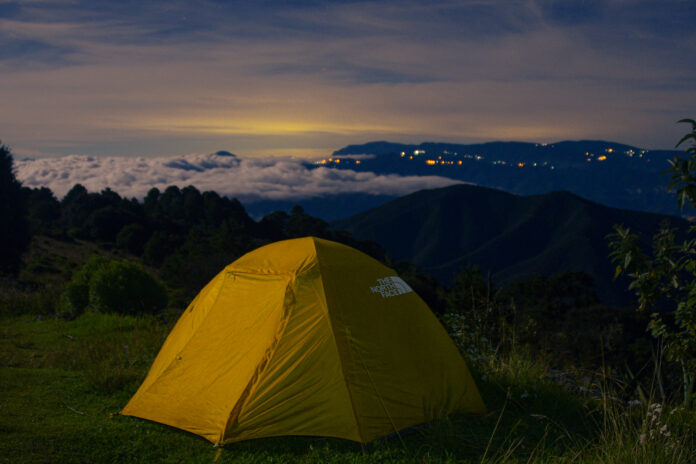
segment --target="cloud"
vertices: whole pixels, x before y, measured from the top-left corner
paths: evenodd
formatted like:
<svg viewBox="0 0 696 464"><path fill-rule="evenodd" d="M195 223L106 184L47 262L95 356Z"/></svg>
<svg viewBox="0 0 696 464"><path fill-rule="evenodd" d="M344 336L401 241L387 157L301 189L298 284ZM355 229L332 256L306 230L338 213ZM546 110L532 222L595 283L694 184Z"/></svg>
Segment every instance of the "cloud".
<svg viewBox="0 0 696 464"><path fill-rule="evenodd" d="M298 158L240 158L224 151L213 154L195 154L179 157L134 158L130 157L99 157L76 155L52 158L16 160L17 178L27 187L48 187L61 199L75 184L80 183L90 191L99 191L108 187L124 196L142 199L152 187L162 190L171 184L181 187L192 185L202 191L210 190L248 202L256 200L297 200L311 197L345 193L363 193L375 195L403 195L422 189L442 187L460 182L452 179L436 176L416 176L378 175L374 173L322 167L310 168L311 163Z"/></svg>

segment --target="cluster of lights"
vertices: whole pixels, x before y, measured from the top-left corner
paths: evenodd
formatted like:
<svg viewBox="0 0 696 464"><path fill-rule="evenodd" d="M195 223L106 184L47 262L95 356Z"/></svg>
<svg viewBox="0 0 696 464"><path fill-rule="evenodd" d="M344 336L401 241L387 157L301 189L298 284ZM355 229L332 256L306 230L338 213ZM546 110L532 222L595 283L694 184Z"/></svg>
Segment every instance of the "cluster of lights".
<svg viewBox="0 0 696 464"><path fill-rule="evenodd" d="M460 160L455 163L455 161L449 161L438 159L440 160L436 160L428 159L430 160L426 160L426 164L429 165L457 165L461 165L464 163Z"/></svg>
<svg viewBox="0 0 696 464"><path fill-rule="evenodd" d="M443 160L443 156L441 155L434 159L427 159L424 163L431 166L438 165L457 165L462 166L463 160ZM334 164L339 164L343 161L344 164L349 164L353 161L355 165L361 165L361 160L353 160L342 158L329 158L314 162L319 165ZM585 152L586 161L590 162L594 159L599 162L607 161L607 154L597 156L593 153ZM403 151L399 154L403 158L407 158L411 160L420 155L426 154L426 150L416 149L411 156ZM470 159L474 159L478 161L483 160L484 156L473 154L463 154L460 158ZM632 148L623 152L627 156L632 157L637 154ZM501 160L496 160L491 162L494 165L507 165L508 162ZM611 154L616 153L616 149L609 147L604 149L604 153ZM458 156L459 153L443 150L442 155L449 155ZM522 161L513 164L520 168L525 167L528 163ZM639 150L638 157L642 158L648 150ZM539 163L542 166L547 166L551 169L556 169L553 165L548 166L548 162ZM538 163L529 163L530 166L537 167ZM535 144L538 146L547 146L547 144Z"/></svg>
<svg viewBox="0 0 696 464"><path fill-rule="evenodd" d="M591 162L593 157L594 159L595 157L595 153L585 152L586 160L587 162ZM599 162L605 161L607 160L607 156L603 154L598 156L597 155L596 160ZM615 152L614 148L609 147L609 148L604 149L605 153L611 154ZM632 150L630 150L624 153L628 154L626 155L632 156Z"/></svg>
<svg viewBox="0 0 696 464"><path fill-rule="evenodd" d="M431 166L440 165L457 165L461 166L464 162L461 160L443 160L443 156L438 156L437 159L430 159L426 160L426 164ZM535 162L531 163L527 163L522 161L512 164L520 168L527 166L527 165L535 167L542 166L547 167L547 166L551 169L555 169L555 166L549 165L547 161L540 163ZM480 160L484 158L478 155L463 155L464 159L465 158ZM490 164L497 165L507 165L508 162L501 160L495 160Z"/></svg>
<svg viewBox="0 0 696 464"><path fill-rule="evenodd" d="M330 163L339 164L343 161L346 163L350 163L351 160L347 159L335 158L329 158L327 159L323 159L315 162L315 164L321 165L332 164ZM362 162L359 160L354 160L354 164L358 165Z"/></svg>
<svg viewBox="0 0 696 464"><path fill-rule="evenodd" d="M649 151L645 150L641 150L638 154L634 149L629 149L622 152L629 157L633 157L637 154L639 158L643 158L643 155ZM617 149L610 147L604 149L605 154L610 154L617 153ZM587 152L585 154L587 157L586 161L590 162L591 158L595 158L595 154ZM596 157L596 161L605 161L608 157L605 155L601 155Z"/></svg>

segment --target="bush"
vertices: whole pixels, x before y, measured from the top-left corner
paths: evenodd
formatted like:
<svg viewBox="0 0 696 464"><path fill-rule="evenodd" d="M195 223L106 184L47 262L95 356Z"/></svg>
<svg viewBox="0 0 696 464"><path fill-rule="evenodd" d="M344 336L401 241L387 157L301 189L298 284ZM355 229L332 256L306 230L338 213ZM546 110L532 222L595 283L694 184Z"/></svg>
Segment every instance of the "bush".
<svg viewBox="0 0 696 464"><path fill-rule="evenodd" d="M83 313L88 307L97 312L131 314L153 313L162 310L167 304L167 296L165 288L162 284L136 264L125 260L111 260L95 255L88 260L65 287L61 297L60 306L61 312L75 317Z"/></svg>
<svg viewBox="0 0 696 464"><path fill-rule="evenodd" d="M164 286L146 272L137 264L124 260L110 262L104 267L100 269L91 277L89 287L89 303L95 311L110 313L137 314L158 312L167 305L167 296Z"/></svg>
<svg viewBox="0 0 696 464"><path fill-rule="evenodd" d="M109 259L94 254L73 276L70 282L65 285L64 290L60 298L59 305L59 312L72 317L76 317L83 313L89 304L89 285L91 277L100 269L104 267L109 263Z"/></svg>

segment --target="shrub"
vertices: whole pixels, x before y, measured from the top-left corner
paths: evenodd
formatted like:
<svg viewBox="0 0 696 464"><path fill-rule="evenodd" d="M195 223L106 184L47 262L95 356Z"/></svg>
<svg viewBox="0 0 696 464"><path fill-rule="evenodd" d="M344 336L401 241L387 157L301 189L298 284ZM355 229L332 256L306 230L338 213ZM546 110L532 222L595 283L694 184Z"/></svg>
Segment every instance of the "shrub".
<svg viewBox="0 0 696 464"><path fill-rule="evenodd" d="M110 262L105 266L101 268L91 277L89 287L89 300L91 307L99 312L133 314L152 313L162 310L167 304L167 296L164 286L146 272L137 264L124 260Z"/></svg>
<svg viewBox="0 0 696 464"><path fill-rule="evenodd" d="M91 277L100 269L104 267L109 263L109 259L94 254L73 276L70 282L65 285L64 290L60 298L59 305L59 312L73 317L77 317L85 311L89 303L89 285Z"/></svg>
<svg viewBox="0 0 696 464"><path fill-rule="evenodd" d="M167 304L167 296L165 288L162 284L136 264L125 260L111 260L95 255L88 260L65 287L61 297L59 306L62 313L75 317L83 313L88 307L99 312L110 313L133 314L152 313L163 309Z"/></svg>

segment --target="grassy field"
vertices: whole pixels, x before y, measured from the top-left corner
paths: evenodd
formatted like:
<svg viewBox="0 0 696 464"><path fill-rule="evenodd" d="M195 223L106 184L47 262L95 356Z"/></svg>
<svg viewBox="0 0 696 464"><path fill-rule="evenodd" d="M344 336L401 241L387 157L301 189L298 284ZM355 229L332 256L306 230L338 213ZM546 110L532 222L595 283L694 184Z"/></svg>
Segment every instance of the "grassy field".
<svg viewBox="0 0 696 464"><path fill-rule="evenodd" d="M0 462L16 463L141 462L145 463L204 462L236 463L297 462L301 463L482 462L696 462L693 432L696 428L694 414L664 405L628 405L603 395L611 389L598 381L593 395L584 395L551 380L546 369L518 355L472 361L478 385L491 412L485 416L457 416L421 426L369 444L363 452L359 444L342 440L306 437L285 437L250 441L226 446L217 457L218 450L202 438L170 427L118 414L143 378L176 317L132 317L87 313L72 321L50 316L4 316L0 321Z"/></svg>
<svg viewBox="0 0 696 464"><path fill-rule="evenodd" d="M308 437L280 437L226 445L221 451L202 438L174 428L118 414L144 378L156 354L178 316L178 310L170 310L158 316L131 317L87 312L73 321L53 315L62 286L73 271L93 253L111 254L91 244L38 237L33 243L19 282L0 280L0 463L210 463L217 458L218 463L443 463L696 463L696 413L668 405L647 402L628 403L615 398L620 382L597 373L582 373L581 387L566 373L550 370L542 361L533 361L522 352L482 355L478 347L467 342L465 332L452 331L469 363L490 412L485 416L454 416L407 430L367 445L364 450L356 443L344 440Z"/></svg>

